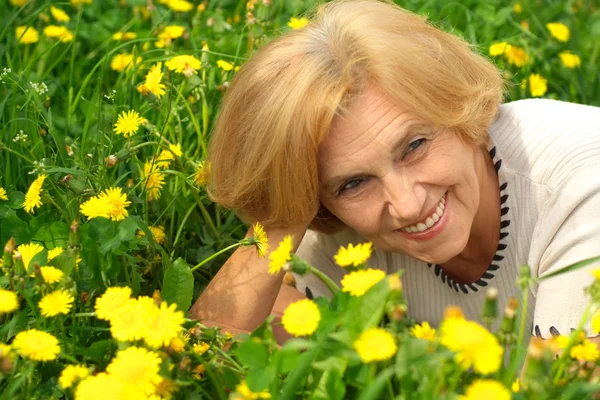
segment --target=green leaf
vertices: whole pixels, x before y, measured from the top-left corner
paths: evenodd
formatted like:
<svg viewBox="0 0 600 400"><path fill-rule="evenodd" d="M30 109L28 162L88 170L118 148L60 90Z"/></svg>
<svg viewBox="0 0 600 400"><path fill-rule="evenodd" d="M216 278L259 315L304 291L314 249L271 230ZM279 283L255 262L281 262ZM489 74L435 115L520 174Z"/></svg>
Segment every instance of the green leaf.
<svg viewBox="0 0 600 400"><path fill-rule="evenodd" d="M379 373L375 379L367 385L366 389L359 395L358 400L376 400L381 398L381 393L385 387L387 382L391 377L394 373L393 367L388 367L388 368Z"/></svg>
<svg viewBox="0 0 600 400"><path fill-rule="evenodd" d="M25 199L25 194L19 191L13 191L15 192L11 192L8 196L8 206L13 209L20 209L23 207L23 203Z"/></svg>
<svg viewBox="0 0 600 400"><path fill-rule="evenodd" d="M268 359L268 351L263 343L250 340L251 341L241 342L235 352L240 362L251 369L266 367Z"/></svg>
<svg viewBox="0 0 600 400"><path fill-rule="evenodd" d="M256 393L267 389L270 385L276 375L273 367L265 367L267 366L255 369L251 369L249 373L246 376L247 383L250 390Z"/></svg>
<svg viewBox="0 0 600 400"><path fill-rule="evenodd" d="M538 281L542 281L561 274L565 273L582 268L595 263L600 263L600 256L596 257L590 258L570 265L562 268L549 274L545 275L538 279Z"/></svg>
<svg viewBox="0 0 600 400"><path fill-rule="evenodd" d="M178 309L186 313L191 305L194 279L189 267L185 261L181 258L178 258L169 269L166 270L163 281L162 298L170 304L176 302Z"/></svg>
<svg viewBox="0 0 600 400"><path fill-rule="evenodd" d="M384 310L386 302L390 289L388 279L386 278L375 285L366 292L363 296L357 297L352 297L349 302L347 309L351 311L346 313L344 325L349 328L350 331L356 335L360 334L365 329L378 325L384 314Z"/></svg>
<svg viewBox="0 0 600 400"><path fill-rule="evenodd" d="M75 266L76 261L74 255L67 251L63 251L60 255L52 259L49 263L50 266L53 266L63 271L67 276L70 275Z"/></svg>
<svg viewBox="0 0 600 400"><path fill-rule="evenodd" d="M28 243L30 242L30 235L29 228L26 222L22 221L16 216L11 216L4 219L0 223L0 242L2 246L12 237L14 237L17 243L17 244Z"/></svg>
<svg viewBox="0 0 600 400"><path fill-rule="evenodd" d="M64 244L68 240L69 226L65 222L61 221L54 221L54 222L45 224L40 227L32 236L32 240L48 243L50 245L52 245L47 247L55 247L59 245ZM30 228L33 233L34 231L30 223Z"/></svg>

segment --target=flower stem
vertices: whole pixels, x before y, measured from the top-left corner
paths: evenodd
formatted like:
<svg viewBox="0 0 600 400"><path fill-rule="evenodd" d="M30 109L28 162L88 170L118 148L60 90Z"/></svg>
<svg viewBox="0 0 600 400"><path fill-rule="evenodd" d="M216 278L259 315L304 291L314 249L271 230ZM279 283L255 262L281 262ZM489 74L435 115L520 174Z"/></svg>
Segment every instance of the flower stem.
<svg viewBox="0 0 600 400"><path fill-rule="evenodd" d="M333 280L321 271L316 268L312 266L308 266L309 268L309 272L312 273L320 279L327 287L331 292L334 295L338 292L340 288L339 287Z"/></svg>
<svg viewBox="0 0 600 400"><path fill-rule="evenodd" d="M231 245L215 253L204 260L192 268L191 267L191 272L195 271L197 269L208 262L215 258L221 254L224 253L245 243L243 239L241 241Z"/></svg>

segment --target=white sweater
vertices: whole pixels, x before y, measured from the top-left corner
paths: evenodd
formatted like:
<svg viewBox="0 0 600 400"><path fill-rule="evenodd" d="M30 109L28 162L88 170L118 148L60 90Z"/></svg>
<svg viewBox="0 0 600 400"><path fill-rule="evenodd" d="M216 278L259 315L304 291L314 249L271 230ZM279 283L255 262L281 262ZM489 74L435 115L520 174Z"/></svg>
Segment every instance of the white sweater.
<svg viewBox="0 0 600 400"><path fill-rule="evenodd" d="M521 265L529 265L532 276L539 277L576 262L600 255L600 108L544 99L527 99L501 105L497 119L488 130L491 140L489 149L498 172L501 192L501 237L494 261L479 281L469 285L457 284L438 267L404 255L375 249L367 265L391 273L404 268L402 279L404 293L408 303L408 316L418 321L427 321L437 327L448 304L461 306L467 318L480 321L486 288L495 286L498 290L499 316L511 296L522 299L516 283ZM595 280L590 271L600 267L596 264L582 269L557 276L530 287L527 317L527 330L535 335L547 338L559 333L565 335L577 327L589 299L583 289ZM296 253L339 283L346 272L333 262L333 256L340 246L365 242L355 231L348 230L331 235L308 231ZM297 288L309 296L330 296L329 292L315 276L296 276ZM583 328L593 337L588 322Z"/></svg>

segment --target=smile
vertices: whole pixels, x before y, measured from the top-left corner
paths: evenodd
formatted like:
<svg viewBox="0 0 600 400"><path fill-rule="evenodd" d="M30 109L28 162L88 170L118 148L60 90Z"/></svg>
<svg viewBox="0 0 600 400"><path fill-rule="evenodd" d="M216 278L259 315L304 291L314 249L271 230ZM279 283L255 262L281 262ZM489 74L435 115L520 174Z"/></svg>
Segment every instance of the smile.
<svg viewBox="0 0 600 400"><path fill-rule="evenodd" d="M444 227L447 219L447 212L448 206L447 202L448 196L448 192L446 192L439 201L438 203L429 216L428 216L423 220L413 225L408 226L396 230L396 232L402 233L404 235L414 239L428 239L437 235Z"/></svg>

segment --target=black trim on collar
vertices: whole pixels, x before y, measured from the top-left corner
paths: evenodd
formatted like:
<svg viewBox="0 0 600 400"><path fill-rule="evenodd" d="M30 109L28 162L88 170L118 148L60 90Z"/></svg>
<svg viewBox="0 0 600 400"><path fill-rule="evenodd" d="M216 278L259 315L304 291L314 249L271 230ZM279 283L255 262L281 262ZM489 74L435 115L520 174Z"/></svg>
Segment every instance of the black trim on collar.
<svg viewBox="0 0 600 400"><path fill-rule="evenodd" d="M508 246L504 241L509 235L508 230L504 231L509 226L511 222L508 217L509 207L504 206L509 196L505 191L509 183L505 182L500 185L501 218L499 242L497 249L492 262L480 279L473 283L469 284L461 284L457 282L443 271L440 265L427 263L429 268L434 267L433 270L436 276L440 278L442 282L446 284L457 292L467 294L471 292L478 292L480 288L488 286L488 281L495 277L494 273L500 268L495 262L501 261L505 257L501 254ZM502 159L496 160L496 147L494 146L489 152L494 164L497 175L502 165Z"/></svg>

